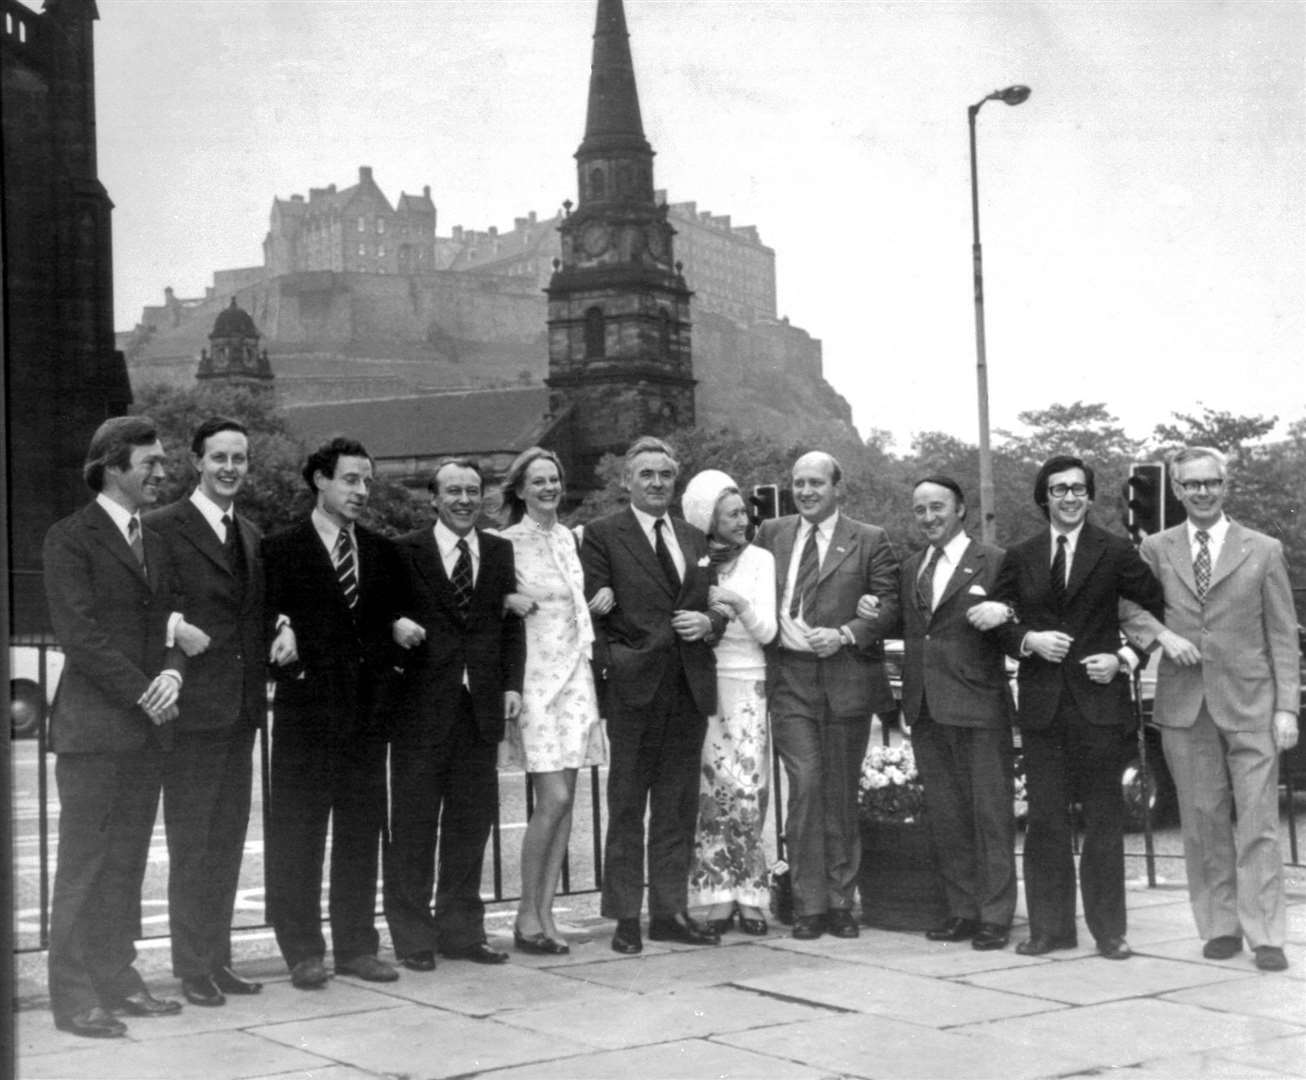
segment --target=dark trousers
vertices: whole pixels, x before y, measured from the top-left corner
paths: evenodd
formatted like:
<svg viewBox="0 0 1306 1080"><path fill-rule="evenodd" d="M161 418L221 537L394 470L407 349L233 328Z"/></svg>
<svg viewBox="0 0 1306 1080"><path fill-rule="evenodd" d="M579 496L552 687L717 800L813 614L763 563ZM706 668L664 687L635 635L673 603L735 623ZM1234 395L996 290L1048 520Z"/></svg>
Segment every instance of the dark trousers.
<svg viewBox="0 0 1306 1080"><path fill-rule="evenodd" d="M786 769L789 793L785 831L785 851L794 888L795 914L801 916L821 915L832 909L850 910L854 903L861 853L861 840L858 819L858 783L869 736L870 716L836 716L830 709L824 683L823 660L787 652L781 655L770 705L775 747Z"/></svg>
<svg viewBox="0 0 1306 1080"><path fill-rule="evenodd" d="M485 849L498 806L496 745L480 739L470 697L465 688L459 691L457 714L446 738L433 746L417 732L398 732L393 740L391 758L391 812L389 836L384 848L384 910L397 956L403 957L422 951L457 952L486 940L483 924L484 904L480 892Z"/></svg>
<svg viewBox="0 0 1306 1080"><path fill-rule="evenodd" d="M135 940L141 933L141 890L160 793L162 754L158 749L144 748L123 754L58 754L55 771L60 807L57 864L52 896L48 972L51 1007L56 1017L67 1018L98 1005L111 1007L121 998L145 987L135 967Z"/></svg>
<svg viewBox="0 0 1306 1080"><path fill-rule="evenodd" d="M672 664L649 705L639 709L625 708L613 693L610 699L608 729L611 746L607 792L609 818L605 846L601 914L611 919L638 918L642 907L646 852L645 817L647 812L647 855L650 917L668 917L685 910L697 819L700 759L707 720L697 709L679 663Z"/></svg>
<svg viewBox="0 0 1306 1080"><path fill-rule="evenodd" d="M271 802L266 851L269 918L288 966L326 954L321 924L321 884L328 822L332 838L329 892L329 914L335 963L377 953L379 938L374 925L378 871L378 851L386 814L386 742L381 734L369 733L350 740L332 740L321 732L293 727L274 730L271 759Z"/></svg>
<svg viewBox="0 0 1306 1080"><path fill-rule="evenodd" d="M172 750L165 756L163 778L164 815L170 864L168 884L169 914L173 974L179 978L202 976L230 963L230 932L250 809L254 728L245 723L222 732L178 732Z"/></svg>
<svg viewBox="0 0 1306 1080"><path fill-rule="evenodd" d="M1122 735L1120 727L1088 724L1065 695L1052 725L1048 729L1021 730L1029 807L1023 862L1030 935L1066 939L1075 937L1076 882L1070 802L1077 801L1082 805L1084 831L1078 876L1088 929L1098 943L1126 935L1123 835L1123 803L1121 787Z"/></svg>
<svg viewBox="0 0 1306 1080"><path fill-rule="evenodd" d="M911 740L924 789L928 821L947 898L949 915L1010 927L1017 900L1017 880L1014 855L1015 827L1013 800L1011 729L952 726L935 721L923 703L920 717L911 729Z"/></svg>

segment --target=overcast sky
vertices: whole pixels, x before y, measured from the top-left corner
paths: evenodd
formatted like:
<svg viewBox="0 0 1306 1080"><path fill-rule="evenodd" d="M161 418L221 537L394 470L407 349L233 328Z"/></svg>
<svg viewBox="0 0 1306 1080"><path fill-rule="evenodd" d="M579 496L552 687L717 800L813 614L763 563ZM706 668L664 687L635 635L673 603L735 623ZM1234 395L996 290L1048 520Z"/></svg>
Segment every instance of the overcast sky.
<svg viewBox="0 0 1306 1080"><path fill-rule="evenodd" d="M851 402L859 429L889 428L904 448L915 430L944 430L975 442L975 364L966 107L997 87L1026 82L1034 95L1018 108L990 101L978 120L992 426L1013 429L1019 411L1078 400L1106 401L1133 435L1198 404L1295 420L1306 412L1306 7L1301 2L1161 0L864 2L852 0L625 0L646 133L656 152L655 182L677 200L756 226L777 253L779 311L823 341L826 377ZM346 188L366 163L390 200L430 184L441 236L456 226L505 228L532 209L545 216L576 195L573 155L583 131L595 0L98 0L97 49L100 173L112 199L117 327L127 330L170 284L183 296L200 295L216 269L259 264L272 200L333 183Z"/></svg>

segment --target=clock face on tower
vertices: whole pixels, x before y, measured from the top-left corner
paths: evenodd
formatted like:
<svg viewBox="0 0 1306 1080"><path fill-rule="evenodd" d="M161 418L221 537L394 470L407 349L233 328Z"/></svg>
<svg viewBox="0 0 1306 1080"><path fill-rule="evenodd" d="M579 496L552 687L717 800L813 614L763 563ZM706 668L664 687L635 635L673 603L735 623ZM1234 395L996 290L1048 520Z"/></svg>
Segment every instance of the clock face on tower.
<svg viewBox="0 0 1306 1080"><path fill-rule="evenodd" d="M609 229L600 222L591 222L582 228L581 237L581 244L585 253L591 256L596 256L602 253L609 245Z"/></svg>

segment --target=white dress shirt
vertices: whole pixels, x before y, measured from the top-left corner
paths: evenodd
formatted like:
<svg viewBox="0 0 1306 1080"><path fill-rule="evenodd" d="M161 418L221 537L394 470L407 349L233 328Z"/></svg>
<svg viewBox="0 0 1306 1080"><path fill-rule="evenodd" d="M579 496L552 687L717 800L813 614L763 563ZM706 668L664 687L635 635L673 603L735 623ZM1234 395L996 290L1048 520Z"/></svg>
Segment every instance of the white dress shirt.
<svg viewBox="0 0 1306 1080"><path fill-rule="evenodd" d="M1217 565L1221 551L1229 530L1230 520L1222 514L1217 522L1204 530L1208 535L1208 546L1212 573ZM1188 519L1187 530L1191 556L1195 564L1199 548L1196 533L1201 528Z"/></svg>
<svg viewBox="0 0 1306 1080"><path fill-rule="evenodd" d="M315 507L310 515L312 523L334 566L336 551L336 546L341 529L335 522ZM361 590L361 557L359 553L354 525L350 523L346 528L351 540L355 577Z"/></svg>
<svg viewBox="0 0 1306 1080"><path fill-rule="evenodd" d="M667 523L661 533L682 583L685 577L685 558L679 546L670 517L664 514L660 519ZM632 506L632 510L651 547L656 551L656 541L655 522L659 519Z"/></svg>
<svg viewBox="0 0 1306 1080"><path fill-rule="evenodd" d="M479 566L480 558L478 533L474 528L465 536L461 537L438 519L433 528L434 539L447 577L452 583L454 570L460 555L457 545L460 539L466 539L469 551L473 585L477 581L479 574Z"/></svg>
<svg viewBox="0 0 1306 1080"><path fill-rule="evenodd" d="M220 543L225 545L227 538L226 532L227 528L222 521L223 515L229 515L232 522L232 527L235 527L235 515L234 508L222 509L197 487L190 495L190 501L199 511L218 537Z"/></svg>
<svg viewBox="0 0 1306 1080"><path fill-rule="evenodd" d="M964 531L956 535L943 546L941 555L935 567L932 582L932 610L936 609L948 584L959 565L972 540ZM923 575L932 553L932 549L926 549L918 575L918 582Z"/></svg>
<svg viewBox="0 0 1306 1080"><path fill-rule="evenodd" d="M823 565L839 516L837 509L825 519L814 525L801 518L787 571L785 588L779 605L780 643L782 647L796 651L813 652L805 637L805 631L810 628L804 617L807 613L802 611L797 619L789 614L803 549L806 545L809 534L815 529L818 560L818 567Z"/></svg>

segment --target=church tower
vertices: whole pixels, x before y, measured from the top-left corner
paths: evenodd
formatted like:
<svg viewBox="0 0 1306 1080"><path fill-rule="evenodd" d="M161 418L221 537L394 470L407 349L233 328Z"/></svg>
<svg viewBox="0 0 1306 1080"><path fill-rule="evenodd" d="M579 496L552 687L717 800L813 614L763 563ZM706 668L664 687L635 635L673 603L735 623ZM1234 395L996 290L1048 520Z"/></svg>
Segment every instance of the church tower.
<svg viewBox="0 0 1306 1080"><path fill-rule="evenodd" d="M266 349L259 350L260 334L250 315L239 307L233 295L229 306L220 312L209 336L211 350L202 350L200 362L196 377L200 382L218 382L229 385L242 385L257 389L271 389L273 377Z"/></svg>
<svg viewBox="0 0 1306 1080"><path fill-rule="evenodd" d="M548 308L550 413L557 418L570 407L571 459L577 488L591 485L598 458L605 452L621 453L638 434L659 434L695 423L690 335L690 296L673 253L674 230L667 221L667 205L654 202L653 152L644 135L622 0L598 0L586 128L576 157L579 202L568 210L560 226L562 252L547 290Z"/></svg>

